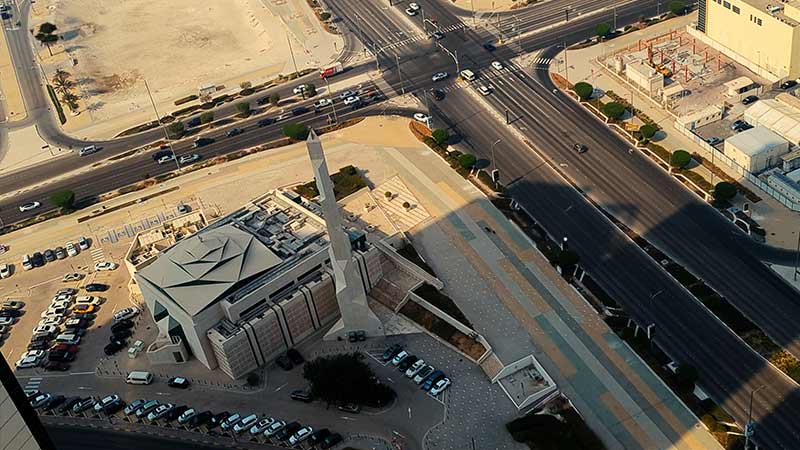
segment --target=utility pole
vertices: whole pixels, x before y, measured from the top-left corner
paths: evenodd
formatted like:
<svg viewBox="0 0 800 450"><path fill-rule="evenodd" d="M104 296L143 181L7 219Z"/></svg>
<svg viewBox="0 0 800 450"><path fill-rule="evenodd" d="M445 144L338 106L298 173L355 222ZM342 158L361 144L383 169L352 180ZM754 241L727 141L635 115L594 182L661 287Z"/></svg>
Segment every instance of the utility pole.
<svg viewBox="0 0 800 450"><path fill-rule="evenodd" d="M436 45L444 51L454 59L456 66L456 75L457 77L460 72L460 67L457 54L457 49L454 53L448 50L448 49L438 42L436 42Z"/></svg>
<svg viewBox="0 0 800 450"><path fill-rule="evenodd" d="M476 26L476 17L475 13L474 0L470 0L471 5L471 9L472 15L473 26Z"/></svg>
<svg viewBox="0 0 800 450"><path fill-rule="evenodd" d="M748 413L748 420L744 431L745 439L744 450L749 450L749 442L750 438L754 433L755 424L752 421L752 409L754 394L763 389L766 388L766 385L761 385L761 386L751 391L750 395Z"/></svg>
<svg viewBox="0 0 800 450"><path fill-rule="evenodd" d="M617 28L617 14L616 5L613 9L613 25L615 31Z"/></svg>
<svg viewBox="0 0 800 450"><path fill-rule="evenodd" d="M338 123L338 118L337 116L335 104L332 97L331 90L329 84L328 77L325 77L324 80L326 84L327 94L328 92L328 98L331 102L331 105L333 110L334 120L335 123Z"/></svg>
<svg viewBox="0 0 800 450"><path fill-rule="evenodd" d="M294 54L292 48L291 42L291 38L288 33L287 36L287 40L289 48L290 53L295 70L295 75L299 77L299 70L298 70Z"/></svg>
<svg viewBox="0 0 800 450"><path fill-rule="evenodd" d="M567 53L567 45L565 41L564 41L562 45L564 49L564 56L565 70L565 74L564 76L567 83L569 83L568 72L569 64L568 66ZM565 88L567 87L566 85Z"/></svg>
<svg viewBox="0 0 800 450"><path fill-rule="evenodd" d="M373 51L375 55L376 69L376 71L380 73L381 69L380 70L379 55L381 49L377 47L377 43L373 43Z"/></svg>
<svg viewBox="0 0 800 450"><path fill-rule="evenodd" d="M148 84L145 78L144 80L144 84L146 88L150 101L155 113L157 122L159 123L165 135L166 142L172 154L174 160L179 171L181 168L179 160L175 152L166 127L162 122L152 95Z"/></svg>
<svg viewBox="0 0 800 450"><path fill-rule="evenodd" d="M491 147L492 169L496 169L495 156L494 150L496 145L502 141L503 140L498 138L491 146Z"/></svg>
<svg viewBox="0 0 800 450"><path fill-rule="evenodd" d="M401 91L401 95L405 94L404 90L404 86L402 77L402 73L400 69L400 65L399 54L395 52L396 60L396 65L400 83Z"/></svg>
<svg viewBox="0 0 800 450"><path fill-rule="evenodd" d="M420 8L421 12L422 21L423 25L423 30L426 35L427 35L427 25L425 19L425 12L424 8Z"/></svg>

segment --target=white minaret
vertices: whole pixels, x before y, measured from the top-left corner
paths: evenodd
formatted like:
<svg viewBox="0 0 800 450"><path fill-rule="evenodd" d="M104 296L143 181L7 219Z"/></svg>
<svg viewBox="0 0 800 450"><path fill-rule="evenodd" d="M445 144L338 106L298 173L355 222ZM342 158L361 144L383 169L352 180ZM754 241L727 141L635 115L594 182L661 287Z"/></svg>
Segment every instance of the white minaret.
<svg viewBox="0 0 800 450"><path fill-rule="evenodd" d="M326 333L324 339L329 340L347 337L350 332L363 331L369 336L383 336L384 332L381 322L369 307L360 274L352 255L350 239L343 229L341 215L334 194L333 188L321 142L312 128L307 139L307 147L319 193L319 203L323 213L330 241L329 251L336 289L336 295L342 318Z"/></svg>

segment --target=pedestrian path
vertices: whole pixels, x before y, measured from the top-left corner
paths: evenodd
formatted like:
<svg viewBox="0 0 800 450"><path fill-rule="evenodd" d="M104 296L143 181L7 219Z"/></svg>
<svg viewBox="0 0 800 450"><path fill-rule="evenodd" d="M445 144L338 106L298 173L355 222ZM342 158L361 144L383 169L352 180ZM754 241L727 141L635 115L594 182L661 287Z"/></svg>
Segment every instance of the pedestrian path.
<svg viewBox="0 0 800 450"><path fill-rule="evenodd" d="M94 264L105 262L105 255L103 249L100 247L96 247L90 251L91 256Z"/></svg>
<svg viewBox="0 0 800 450"><path fill-rule="evenodd" d="M429 34L434 31L438 31L445 34L465 28L464 23L458 23L432 30L428 33L420 32L401 40L385 45L379 47L382 51L395 49L401 47L424 40L435 39Z"/></svg>
<svg viewBox="0 0 800 450"><path fill-rule="evenodd" d="M42 377L31 377L26 384L23 389L26 391L34 391L38 390L40 385L42 381Z"/></svg>

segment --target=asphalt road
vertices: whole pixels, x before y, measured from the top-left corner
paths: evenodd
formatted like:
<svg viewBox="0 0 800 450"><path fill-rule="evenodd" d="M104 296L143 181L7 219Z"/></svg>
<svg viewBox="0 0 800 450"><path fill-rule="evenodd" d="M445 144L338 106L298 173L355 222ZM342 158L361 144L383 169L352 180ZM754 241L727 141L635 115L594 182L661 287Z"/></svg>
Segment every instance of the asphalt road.
<svg viewBox="0 0 800 450"><path fill-rule="evenodd" d="M56 449L61 450L95 450L128 449L173 450L177 447L190 448L194 450L229 450L229 448L221 446L217 447L198 444L194 442L190 444L180 441L144 435L140 433L113 432L97 429L87 430L86 428L54 426L47 426L46 429L52 440Z"/></svg>
<svg viewBox="0 0 800 450"><path fill-rule="evenodd" d="M481 82L495 85L494 93L484 98L492 108L486 109L464 88L448 88L447 98L431 108L478 155L489 159L493 141L504 139L494 150L503 183L510 184L512 195L548 229L566 236L589 272L642 325L656 323L656 340L675 360L691 362L699 370L705 390L732 412L741 425L745 422L750 391L762 385L768 386L755 397L753 412L759 424L756 441L770 448L800 449L800 437L793 423L800 409L797 385L753 352L608 221L576 191L564 183L532 150L509 134L507 126L494 118L511 110L513 125L551 161L579 185L593 200L710 283L782 345L799 356L796 319L800 314L797 293L753 256L752 247L729 222L638 153L628 154L628 145L586 111L559 92L554 95L548 74L542 70L533 77L518 69L499 74L487 66L491 59L508 59L508 49L498 49L492 56L479 47L487 36L469 31L449 34L441 43L458 52L461 68L468 67L481 73ZM584 16L558 28L557 32L525 36L522 47L527 51L546 49L555 44L584 40L596 22L613 20L613 11L593 16ZM435 71L455 69L452 59L440 53L430 54L422 42L418 54L403 64L403 83L421 91L432 86L429 77ZM643 2L616 10L618 26L655 13L655 2ZM580 156L571 149L575 142L588 144L591 151ZM387 79L397 88L402 81L396 73L387 73Z"/></svg>

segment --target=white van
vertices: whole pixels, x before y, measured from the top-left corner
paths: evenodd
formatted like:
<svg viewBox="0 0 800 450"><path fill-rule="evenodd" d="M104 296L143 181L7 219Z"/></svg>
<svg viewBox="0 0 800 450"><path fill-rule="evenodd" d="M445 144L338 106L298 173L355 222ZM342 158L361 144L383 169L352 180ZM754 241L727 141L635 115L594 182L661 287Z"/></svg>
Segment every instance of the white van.
<svg viewBox="0 0 800 450"><path fill-rule="evenodd" d="M98 151L98 147L94 145L90 145L82 148L79 151L79 156L86 156L94 153Z"/></svg>
<svg viewBox="0 0 800 450"><path fill-rule="evenodd" d="M474 81L476 78L476 74L472 71L468 69L466 69L460 72L460 77L467 81Z"/></svg>
<svg viewBox="0 0 800 450"><path fill-rule="evenodd" d="M153 376L151 373L143 371L130 371L126 379L126 383L130 384L149 385L153 380Z"/></svg>

